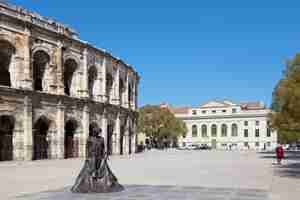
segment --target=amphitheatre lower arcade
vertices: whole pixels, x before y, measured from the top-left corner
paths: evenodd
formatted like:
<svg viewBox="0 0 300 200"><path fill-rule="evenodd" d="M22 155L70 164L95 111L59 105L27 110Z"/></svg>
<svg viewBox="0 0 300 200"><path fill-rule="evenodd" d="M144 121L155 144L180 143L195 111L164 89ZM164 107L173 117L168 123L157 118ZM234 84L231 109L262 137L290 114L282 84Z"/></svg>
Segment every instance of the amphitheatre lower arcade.
<svg viewBox="0 0 300 200"><path fill-rule="evenodd" d="M69 27L19 7L0 3L0 148L0 161L19 160L60 159L85 156L85 150L86 140L93 127L100 128L106 141L106 150L111 154L130 154L135 152L136 141L137 101L137 92L139 77L132 67L120 59L113 56L105 50L97 48L90 44L79 39L77 33Z"/></svg>

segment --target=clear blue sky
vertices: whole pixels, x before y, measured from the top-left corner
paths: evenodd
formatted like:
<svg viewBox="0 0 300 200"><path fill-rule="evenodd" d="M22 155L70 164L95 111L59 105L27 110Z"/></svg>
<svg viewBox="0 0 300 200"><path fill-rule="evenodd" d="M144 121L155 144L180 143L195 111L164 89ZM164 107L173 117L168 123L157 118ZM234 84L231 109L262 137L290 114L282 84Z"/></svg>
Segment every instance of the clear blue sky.
<svg viewBox="0 0 300 200"><path fill-rule="evenodd" d="M175 105L196 105L205 100L216 98L226 98L239 101L246 100L261 100L269 105L271 101L271 93L276 83L281 76L285 60L300 51L300 26L299 21L300 1L259 0L243 1L239 0L181 1L175 0L171 1L153 0L149 1L133 0L128 1L102 0L71 1L61 0L12 0L11 3L18 4L69 25L75 28L80 34L82 39L89 41L97 46L110 50L113 54L122 58L127 62L134 66L141 76L139 91L139 105L158 103L164 100Z"/></svg>

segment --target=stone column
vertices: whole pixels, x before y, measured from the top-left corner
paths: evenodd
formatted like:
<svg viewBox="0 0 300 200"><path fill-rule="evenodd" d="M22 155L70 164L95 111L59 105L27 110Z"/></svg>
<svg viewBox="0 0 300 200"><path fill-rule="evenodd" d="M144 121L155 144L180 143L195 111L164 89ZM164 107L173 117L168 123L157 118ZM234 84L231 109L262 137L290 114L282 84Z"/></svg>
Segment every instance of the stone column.
<svg viewBox="0 0 300 200"><path fill-rule="evenodd" d="M117 67L114 79L113 92L113 102L115 105L119 105L120 104L119 91L119 82L120 74L119 76L120 72L119 66L117 63Z"/></svg>
<svg viewBox="0 0 300 200"><path fill-rule="evenodd" d="M124 100L124 107L129 108L129 101L128 97L129 97L128 93L129 89L128 91L129 85L129 75L127 71L126 77L126 81L124 85L125 85Z"/></svg>
<svg viewBox="0 0 300 200"><path fill-rule="evenodd" d="M89 136L89 120L90 122L89 115L90 111L88 106L86 104L83 109L82 122L82 128L81 137L79 139L79 157L85 157L86 155L86 142Z"/></svg>
<svg viewBox="0 0 300 200"><path fill-rule="evenodd" d="M57 114L56 118L57 122L56 121L57 127L57 134L56 132L57 140L57 158L60 159L64 159L65 157L65 121L65 108L61 101L60 100L57 106Z"/></svg>
<svg viewBox="0 0 300 200"><path fill-rule="evenodd" d="M115 146L113 150L115 151L112 153L117 155L120 154L120 143L119 145L120 141L120 118L119 113L117 116L114 131L115 129L114 133L115 131L114 135L115 133Z"/></svg>
<svg viewBox="0 0 300 200"><path fill-rule="evenodd" d="M102 119L102 129L101 127L102 131L102 135L104 139L105 145L105 150L106 152L108 148L107 147L107 112L105 107L103 112Z"/></svg>
<svg viewBox="0 0 300 200"><path fill-rule="evenodd" d="M33 138L32 115L32 105L28 96L27 95L24 99L23 119L24 140L24 156L23 154L24 160L29 161L33 159Z"/></svg>
<svg viewBox="0 0 300 200"><path fill-rule="evenodd" d="M56 48L55 58L52 59L56 59L56 73L57 79L56 77L57 83L57 94L62 95L64 94L64 71L63 54L62 49L63 45L60 41L58 44L57 50Z"/></svg>
<svg viewBox="0 0 300 200"><path fill-rule="evenodd" d="M86 48L83 53L83 60L82 64L83 68L83 72L81 80L80 89L82 91L82 95L81 96L85 98L88 98L89 97L88 90L88 65L87 58L88 52Z"/></svg>
<svg viewBox="0 0 300 200"><path fill-rule="evenodd" d="M101 93L102 97L101 101L104 102L108 101L107 100L106 91L106 72L107 62L107 58L104 56L102 64L102 86Z"/></svg>
<svg viewBox="0 0 300 200"><path fill-rule="evenodd" d="M93 96L96 101L101 102L102 100L102 78L101 65L98 63L96 63L96 66L95 66L97 70L97 77L95 81L94 80L93 92L94 92Z"/></svg>
<svg viewBox="0 0 300 200"><path fill-rule="evenodd" d="M27 28L25 29L24 42L24 61L23 82L22 87L23 89L32 90L33 86L33 81L31 73L32 73L31 66L30 50L31 52L30 36L31 34L29 29Z"/></svg>

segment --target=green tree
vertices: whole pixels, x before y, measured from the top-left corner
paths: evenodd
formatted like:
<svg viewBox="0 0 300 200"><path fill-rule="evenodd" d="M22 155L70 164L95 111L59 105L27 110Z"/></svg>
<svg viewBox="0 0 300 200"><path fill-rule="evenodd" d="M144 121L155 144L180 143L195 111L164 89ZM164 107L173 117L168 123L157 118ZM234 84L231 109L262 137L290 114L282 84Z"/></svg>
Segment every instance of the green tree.
<svg viewBox="0 0 300 200"><path fill-rule="evenodd" d="M272 105L271 107L273 111L270 115L271 123L271 127L277 130L279 135L279 141L283 143L288 143L300 139L300 55L298 54L291 60L287 61L287 66L282 79L278 82L273 92Z"/></svg>
<svg viewBox="0 0 300 200"><path fill-rule="evenodd" d="M144 133L148 136L149 136L158 141L160 141L164 138L168 138L174 140L175 140L180 136L185 134L187 130L185 123L179 119L176 118L173 113L171 113L169 109L165 108L161 108L160 106L151 105L147 105L139 109L138 131Z"/></svg>

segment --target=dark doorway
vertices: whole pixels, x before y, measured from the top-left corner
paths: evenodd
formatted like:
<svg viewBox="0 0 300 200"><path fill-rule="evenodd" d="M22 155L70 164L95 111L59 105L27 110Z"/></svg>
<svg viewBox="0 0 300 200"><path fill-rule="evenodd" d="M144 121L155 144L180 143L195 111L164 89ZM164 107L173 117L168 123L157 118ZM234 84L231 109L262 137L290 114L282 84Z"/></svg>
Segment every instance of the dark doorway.
<svg viewBox="0 0 300 200"><path fill-rule="evenodd" d="M48 65L50 61L50 57L49 56L46 52L42 51L38 51L34 53L33 58L33 74L34 86L34 90L39 91L43 91L44 86L45 87L43 84L44 75Z"/></svg>
<svg viewBox="0 0 300 200"><path fill-rule="evenodd" d="M129 149L129 154L133 153L132 152L132 132L130 129L129 136L129 143L128 141L129 145L128 143L129 147L128 146Z"/></svg>
<svg viewBox="0 0 300 200"><path fill-rule="evenodd" d="M88 75L88 84L89 96L92 97L94 96L94 85L95 81L97 78L97 70L95 66L93 66L89 68Z"/></svg>
<svg viewBox="0 0 300 200"><path fill-rule="evenodd" d="M48 158L48 156L49 144L47 140L47 136L49 128L49 125L50 123L46 118L42 117L35 123L34 128L33 134L34 134L33 140L34 144L33 160L49 159Z"/></svg>
<svg viewBox="0 0 300 200"><path fill-rule="evenodd" d="M110 98L111 98L110 94L112 89L113 83L113 78L111 74L109 73L107 73L106 76L106 88L107 102L110 102Z"/></svg>
<svg viewBox="0 0 300 200"><path fill-rule="evenodd" d="M125 127L123 124L120 128L120 137L119 141L120 149L120 155L123 155L124 151L123 153L123 143L124 137Z"/></svg>
<svg viewBox="0 0 300 200"><path fill-rule="evenodd" d="M110 156L111 155L113 151L112 140L113 133L114 129L112 128L114 128L113 124L108 124L107 127L107 152Z"/></svg>
<svg viewBox="0 0 300 200"><path fill-rule="evenodd" d="M71 120L68 120L65 126L65 145L64 143L65 149L65 158L71 158L78 157L79 153L79 151L78 146L79 148L78 140L76 140L74 136L77 128L77 124L75 121Z"/></svg>
<svg viewBox="0 0 300 200"><path fill-rule="evenodd" d="M67 59L65 63L64 64L64 91L66 95L71 95L71 88L73 80L74 74L77 68L77 64L75 60L71 59Z"/></svg>
<svg viewBox="0 0 300 200"><path fill-rule="evenodd" d="M0 41L0 85L7 86L11 87L11 82L9 69L10 67L12 56L14 54L15 50L14 48L9 42L5 41Z"/></svg>
<svg viewBox="0 0 300 200"><path fill-rule="evenodd" d="M0 119L0 161L8 161L13 160L13 136L14 122L13 117L9 116L1 116Z"/></svg>

